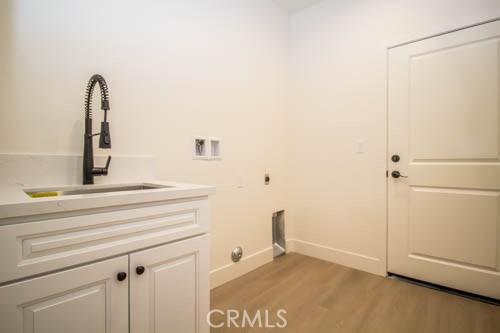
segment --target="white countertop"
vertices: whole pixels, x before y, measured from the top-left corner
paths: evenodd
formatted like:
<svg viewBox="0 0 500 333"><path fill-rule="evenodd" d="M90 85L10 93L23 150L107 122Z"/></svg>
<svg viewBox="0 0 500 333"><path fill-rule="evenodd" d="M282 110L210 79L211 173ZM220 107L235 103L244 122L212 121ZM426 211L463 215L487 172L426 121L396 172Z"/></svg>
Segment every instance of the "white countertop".
<svg viewBox="0 0 500 333"><path fill-rule="evenodd" d="M0 188L0 224L9 224L8 219L25 216L58 213L85 209L89 209L162 201L194 197L206 196L215 193L215 187L211 186L189 184L161 181L146 181L142 182L128 182L112 184L94 185L86 185L85 188L90 187L100 188L118 185L155 184L168 187L149 190L142 190L115 192L84 194L39 198L31 198L24 190L33 190L33 188L28 186L16 186ZM55 189L73 189L81 186L53 186L43 188L43 190L48 191Z"/></svg>

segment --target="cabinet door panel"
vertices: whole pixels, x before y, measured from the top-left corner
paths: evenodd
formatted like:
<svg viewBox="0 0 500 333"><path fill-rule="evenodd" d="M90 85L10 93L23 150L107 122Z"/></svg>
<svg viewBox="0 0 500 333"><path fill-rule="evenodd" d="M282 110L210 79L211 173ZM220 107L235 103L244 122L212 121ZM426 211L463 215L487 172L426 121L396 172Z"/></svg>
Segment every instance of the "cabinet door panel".
<svg viewBox="0 0 500 333"><path fill-rule="evenodd" d="M208 253L208 236L203 236L182 241L131 254L130 259L130 291L131 333L160 333L167 332L200 333L208 332L206 317L209 308ZM136 273L136 267L143 266L146 270L140 275Z"/></svg>
<svg viewBox="0 0 500 333"><path fill-rule="evenodd" d="M29 280L0 287L0 332L11 333L104 333L128 333L128 280L119 283L115 278L117 272L128 270L128 256L121 257Z"/></svg>

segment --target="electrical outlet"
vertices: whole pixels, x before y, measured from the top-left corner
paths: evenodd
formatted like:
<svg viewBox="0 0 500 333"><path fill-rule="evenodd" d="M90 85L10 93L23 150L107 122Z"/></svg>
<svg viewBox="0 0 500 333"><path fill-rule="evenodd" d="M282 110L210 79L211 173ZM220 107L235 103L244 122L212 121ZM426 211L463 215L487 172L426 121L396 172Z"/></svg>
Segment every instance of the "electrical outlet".
<svg viewBox="0 0 500 333"><path fill-rule="evenodd" d="M244 177L242 175L238 175L237 178L237 188L244 188L245 184Z"/></svg>
<svg viewBox="0 0 500 333"><path fill-rule="evenodd" d="M361 139L357 141L357 154L364 154L365 152L365 146L366 140L362 139Z"/></svg>

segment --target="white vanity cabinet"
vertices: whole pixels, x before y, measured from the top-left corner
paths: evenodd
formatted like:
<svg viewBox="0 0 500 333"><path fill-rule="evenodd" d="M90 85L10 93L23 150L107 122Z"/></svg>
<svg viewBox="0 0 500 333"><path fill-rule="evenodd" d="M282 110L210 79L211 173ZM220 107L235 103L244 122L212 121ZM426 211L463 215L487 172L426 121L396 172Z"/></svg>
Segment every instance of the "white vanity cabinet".
<svg viewBox="0 0 500 333"><path fill-rule="evenodd" d="M209 328L206 322L206 316L209 310L209 235L208 190L204 188L197 196L163 201L141 202L131 204L17 217L0 218L0 324L0 333L150 333L156 332L209 333Z"/></svg>

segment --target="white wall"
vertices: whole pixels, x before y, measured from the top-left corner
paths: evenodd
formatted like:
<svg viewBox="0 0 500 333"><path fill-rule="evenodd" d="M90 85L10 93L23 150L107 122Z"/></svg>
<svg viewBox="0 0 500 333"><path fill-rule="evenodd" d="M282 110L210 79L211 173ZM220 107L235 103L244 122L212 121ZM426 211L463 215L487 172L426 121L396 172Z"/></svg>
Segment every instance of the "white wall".
<svg viewBox="0 0 500 333"><path fill-rule="evenodd" d="M359 0L326 0L318 5L297 14L291 18L291 116L293 120L293 145L290 150L291 163L294 167L294 196L290 203L294 209L295 235L298 239L295 244L301 251L383 275L386 267L386 64L386 47L494 18L500 17L500 0L459 1L455 0ZM364 142L365 153L357 154L358 141Z"/></svg>
<svg viewBox="0 0 500 333"><path fill-rule="evenodd" d="M5 0L0 3L1 40L0 83L0 153L68 155L81 154L83 146L83 101L86 84L92 74L101 73L110 85L111 104L110 121L114 156L152 155L159 179L216 185L218 194L212 199L212 268L226 267L217 273L217 284L271 259L271 218L274 211L284 209L285 159L285 120L288 44L288 16L270 0L150 0L144 1L104 0ZM223 160L210 162L192 160L192 140L195 135L222 137ZM230 252L237 245L243 246L246 256L257 253L249 263L232 271ZM264 172L271 171L272 186L264 186ZM96 110L96 126L103 115ZM237 188L241 177L244 187Z"/></svg>
<svg viewBox="0 0 500 333"><path fill-rule="evenodd" d="M212 265L214 286L245 272L271 259L271 212L287 208L287 228L292 249L384 275L386 251L386 47L392 45L500 16L500 2L496 0L455 1L351 0L327 0L292 17L290 37L287 15L270 0L149 0L145 1L103 0L7 0L0 3L0 153L68 155L82 154L83 98L86 82L92 73L102 73L111 87L111 125L114 156L151 155L160 179L217 185L218 193L212 200ZM193 161L191 139L195 135L217 136L223 139L223 160L218 162ZM235 267L230 263L230 250L238 244L244 247L247 260ZM271 171L272 186L262 185L265 170ZM358 141L364 142L364 154L357 154ZM237 188L241 178L244 188Z"/></svg>

